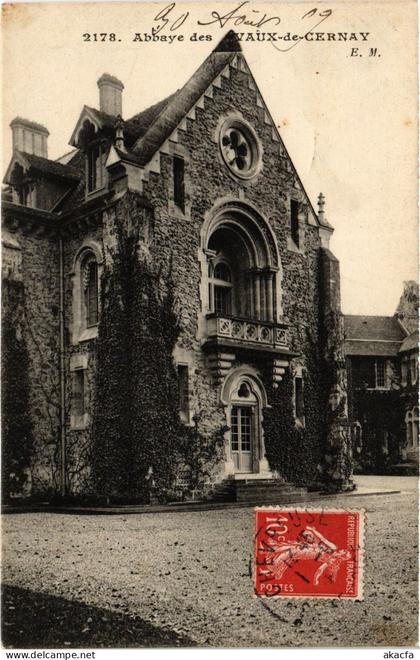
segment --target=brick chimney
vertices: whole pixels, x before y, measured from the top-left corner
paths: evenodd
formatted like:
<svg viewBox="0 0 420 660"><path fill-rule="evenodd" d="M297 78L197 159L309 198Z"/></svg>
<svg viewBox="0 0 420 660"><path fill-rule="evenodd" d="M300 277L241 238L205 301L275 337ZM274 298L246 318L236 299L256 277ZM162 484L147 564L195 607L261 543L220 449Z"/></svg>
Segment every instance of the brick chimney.
<svg viewBox="0 0 420 660"><path fill-rule="evenodd" d="M100 95L100 110L103 112L113 116L122 116L122 91L124 87L123 83L115 77L107 73L104 73L97 82Z"/></svg>
<svg viewBox="0 0 420 660"><path fill-rule="evenodd" d="M17 150L43 157L48 159L47 142L49 132L44 126L28 120L17 117L11 122L10 126L12 130L13 140L13 150Z"/></svg>

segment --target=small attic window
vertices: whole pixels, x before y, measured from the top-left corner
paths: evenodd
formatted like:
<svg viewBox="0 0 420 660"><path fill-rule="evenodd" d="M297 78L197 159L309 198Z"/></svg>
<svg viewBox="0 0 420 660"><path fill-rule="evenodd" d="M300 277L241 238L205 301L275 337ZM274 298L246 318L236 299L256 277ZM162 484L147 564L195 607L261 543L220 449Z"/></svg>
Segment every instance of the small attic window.
<svg viewBox="0 0 420 660"><path fill-rule="evenodd" d="M174 202L184 213L185 209L185 190L184 169L185 171L184 159L176 156L174 156L173 161L173 172L174 194Z"/></svg>
<svg viewBox="0 0 420 660"><path fill-rule="evenodd" d="M18 204L29 207L34 208L36 207L36 191L35 182L29 179L27 174L23 168L18 162L14 166L11 176L10 181L12 188L13 201Z"/></svg>
<svg viewBox="0 0 420 660"><path fill-rule="evenodd" d="M17 189L18 202L22 205L33 208L35 207L35 198L36 200L35 193L36 191L34 182L23 182Z"/></svg>

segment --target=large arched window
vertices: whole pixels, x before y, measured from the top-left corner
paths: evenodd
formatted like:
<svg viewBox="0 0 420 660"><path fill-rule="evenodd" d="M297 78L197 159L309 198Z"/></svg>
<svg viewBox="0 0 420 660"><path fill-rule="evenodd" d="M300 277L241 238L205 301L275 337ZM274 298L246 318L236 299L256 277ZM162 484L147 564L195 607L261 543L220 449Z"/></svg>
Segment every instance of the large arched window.
<svg viewBox="0 0 420 660"><path fill-rule="evenodd" d="M209 311L219 315L231 315L239 318L272 322L278 318L280 308L278 292L278 268L274 255L275 247L270 244L268 229L265 234L257 223L245 214L232 212L225 215L217 221L206 237L205 250L208 262L209 288Z"/></svg>

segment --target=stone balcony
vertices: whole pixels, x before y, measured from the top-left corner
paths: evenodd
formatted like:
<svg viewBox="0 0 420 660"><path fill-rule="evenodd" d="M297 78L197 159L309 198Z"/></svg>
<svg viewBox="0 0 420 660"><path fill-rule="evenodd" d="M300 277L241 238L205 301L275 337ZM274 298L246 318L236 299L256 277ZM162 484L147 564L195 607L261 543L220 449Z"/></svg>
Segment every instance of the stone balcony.
<svg viewBox="0 0 420 660"><path fill-rule="evenodd" d="M289 328L287 324L264 321L260 321L229 316L223 316L212 313L206 316L207 326L206 338L202 345L207 354L209 367L217 384L221 383L228 373L240 353L249 351L254 353L269 354L271 359L273 386L277 387L294 354L289 350Z"/></svg>
<svg viewBox="0 0 420 660"><path fill-rule="evenodd" d="M230 346L234 346L259 350L268 350L271 352L288 352L288 324L251 320L227 316L222 316L210 313L207 317L207 342Z"/></svg>

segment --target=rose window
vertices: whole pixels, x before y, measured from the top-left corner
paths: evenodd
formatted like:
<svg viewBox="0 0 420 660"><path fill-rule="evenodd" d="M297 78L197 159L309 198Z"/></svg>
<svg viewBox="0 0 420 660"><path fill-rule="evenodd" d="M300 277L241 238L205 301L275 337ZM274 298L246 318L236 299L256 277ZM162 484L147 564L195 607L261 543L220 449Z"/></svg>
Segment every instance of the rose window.
<svg viewBox="0 0 420 660"><path fill-rule="evenodd" d="M256 135L252 127L242 120L232 120L228 119L222 126L220 133L220 148L224 162L236 176L247 179L253 177L257 172L261 161L260 154L260 146Z"/></svg>
<svg viewBox="0 0 420 660"><path fill-rule="evenodd" d="M238 130L234 128L229 128L222 137L222 147L224 157L227 163L232 169L236 169L240 171L248 171L252 162L252 153L250 145L245 136Z"/></svg>

